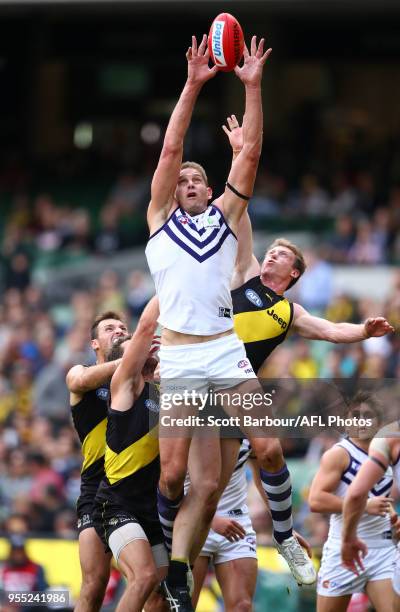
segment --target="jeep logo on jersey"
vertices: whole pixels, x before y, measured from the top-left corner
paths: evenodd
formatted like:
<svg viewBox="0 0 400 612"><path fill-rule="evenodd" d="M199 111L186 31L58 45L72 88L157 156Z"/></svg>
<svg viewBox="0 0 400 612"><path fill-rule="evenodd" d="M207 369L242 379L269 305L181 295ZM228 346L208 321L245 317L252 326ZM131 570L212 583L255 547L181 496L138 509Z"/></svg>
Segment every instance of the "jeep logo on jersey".
<svg viewBox="0 0 400 612"><path fill-rule="evenodd" d="M159 407L158 403L153 400L149 399L146 399L144 403L145 403L145 406L149 411L157 413L159 412Z"/></svg>
<svg viewBox="0 0 400 612"><path fill-rule="evenodd" d="M266 311L268 315L272 317L280 326L282 329L282 330L286 329L287 325L287 323L280 317L275 313L274 309L270 309Z"/></svg>
<svg viewBox="0 0 400 612"><path fill-rule="evenodd" d="M250 365L248 360L246 359L238 362L238 364L237 364L239 368L244 368L249 366Z"/></svg>
<svg viewBox="0 0 400 612"><path fill-rule="evenodd" d="M252 289L248 289L244 292L248 300L258 307L262 307L262 301L258 294L253 290Z"/></svg>
<svg viewBox="0 0 400 612"><path fill-rule="evenodd" d="M98 398L104 401L107 401L109 396L109 389L105 388L100 388L96 390L96 394Z"/></svg>
<svg viewBox="0 0 400 612"><path fill-rule="evenodd" d="M213 26L212 39L212 47L214 59L216 65L225 66L227 65L223 52L223 47L222 42L223 38L223 34L225 23L222 21L215 21Z"/></svg>

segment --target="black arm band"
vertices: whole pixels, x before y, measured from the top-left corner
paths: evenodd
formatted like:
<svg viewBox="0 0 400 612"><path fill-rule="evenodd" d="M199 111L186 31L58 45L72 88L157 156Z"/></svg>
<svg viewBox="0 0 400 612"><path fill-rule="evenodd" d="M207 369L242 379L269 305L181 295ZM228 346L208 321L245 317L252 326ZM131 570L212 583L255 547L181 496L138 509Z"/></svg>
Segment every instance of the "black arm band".
<svg viewBox="0 0 400 612"><path fill-rule="evenodd" d="M250 197L252 196L247 196L242 194L238 191L228 182L226 182L226 187L227 187L238 197L246 201L250 200Z"/></svg>
<svg viewBox="0 0 400 612"><path fill-rule="evenodd" d="M373 456L369 456L369 459L374 462L386 472L387 467L383 464L380 460Z"/></svg>

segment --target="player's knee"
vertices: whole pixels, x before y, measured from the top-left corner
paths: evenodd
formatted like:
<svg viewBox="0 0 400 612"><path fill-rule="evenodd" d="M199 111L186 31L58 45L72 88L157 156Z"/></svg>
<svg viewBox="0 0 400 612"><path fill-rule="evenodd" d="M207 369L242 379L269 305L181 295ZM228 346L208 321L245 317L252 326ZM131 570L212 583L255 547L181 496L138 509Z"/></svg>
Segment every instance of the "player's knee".
<svg viewBox="0 0 400 612"><path fill-rule="evenodd" d="M199 485L196 492L197 496L201 499L204 506L205 515L211 520L215 513L218 503L220 496L220 492L218 479L209 478L203 480Z"/></svg>
<svg viewBox="0 0 400 612"><path fill-rule="evenodd" d="M279 440L265 440L265 444L257 446L255 450L258 462L261 467L267 471L281 469L284 464L284 460L281 446Z"/></svg>
<svg viewBox="0 0 400 612"><path fill-rule="evenodd" d="M135 573L128 576L128 588L138 593L143 597L149 597L152 592L156 587L158 583L158 579L156 571L151 568L144 567L139 570L136 570Z"/></svg>
<svg viewBox="0 0 400 612"><path fill-rule="evenodd" d="M252 612L252 600L250 596L246 595L241 596L233 599L229 602L227 602L227 609L237 612Z"/></svg>
<svg viewBox="0 0 400 612"><path fill-rule="evenodd" d="M168 464L162 464L161 469L160 488L167 493L168 497L175 498L183 489L186 473L186 467L175 462L171 462Z"/></svg>

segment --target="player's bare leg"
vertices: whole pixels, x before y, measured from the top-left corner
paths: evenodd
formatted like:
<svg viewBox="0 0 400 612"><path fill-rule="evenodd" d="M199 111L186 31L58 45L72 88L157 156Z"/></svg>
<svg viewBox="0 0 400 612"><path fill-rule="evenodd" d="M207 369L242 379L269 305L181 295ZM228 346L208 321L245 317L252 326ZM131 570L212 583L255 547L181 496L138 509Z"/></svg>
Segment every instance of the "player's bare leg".
<svg viewBox="0 0 400 612"><path fill-rule="evenodd" d="M144 605L143 612L168 612L169 608L162 595L159 588L158 588L152 592ZM168 571L168 566L157 568L157 579L160 584L164 580L166 576Z"/></svg>
<svg viewBox="0 0 400 612"><path fill-rule="evenodd" d="M346 595L335 597L326 597L321 595L317 595L317 612L346 612L349 603L352 595Z"/></svg>
<svg viewBox="0 0 400 612"><path fill-rule="evenodd" d="M158 495L158 508L159 516L164 535L166 545L170 553L172 549L172 544L173 526L181 504L183 500L184 487L184 483L187 471L188 458L191 439L189 435L185 437L179 438L164 437L161 428L159 442L161 470Z"/></svg>
<svg viewBox="0 0 400 612"><path fill-rule="evenodd" d="M220 440L217 435L210 437L195 436L192 440L190 450L189 474L191 483L189 491L182 504L174 525L172 553L172 559L189 559L191 550L198 533L207 533L216 509L219 497L219 487L221 471L221 455Z"/></svg>
<svg viewBox="0 0 400 612"><path fill-rule="evenodd" d="M189 472L191 483L189 492L184 498L174 522L172 544L172 551L167 580L163 583L165 596L172 610L177 609L192 610L191 598L189 590L190 575L189 564L191 550L198 531L202 533L206 532L210 525L216 509L219 497L219 486L221 466L221 458L220 441L218 436L208 437L201 437L195 435L191 441L190 450L193 464Z"/></svg>
<svg viewBox="0 0 400 612"><path fill-rule="evenodd" d="M111 553L105 553L103 545L94 528L89 527L80 533L79 538L79 554L82 576L82 583L79 598L75 607L75 612L98 612L101 608L110 574Z"/></svg>
<svg viewBox="0 0 400 612"><path fill-rule="evenodd" d="M400 596L396 593L394 593L393 598L393 609L392 607L393 612L400 612Z"/></svg>
<svg viewBox="0 0 400 612"><path fill-rule="evenodd" d="M137 539L127 544L122 550L119 557L118 564L128 582L124 593L116 609L116 612L141 612L146 601L158 584L158 574L154 562L150 545L147 540Z"/></svg>
<svg viewBox="0 0 400 612"><path fill-rule="evenodd" d="M222 592L224 603L224 608L226 612L250 612L252 609L252 602L256 586L257 574L257 560L253 558L242 558L215 565L215 573Z"/></svg>
<svg viewBox="0 0 400 612"><path fill-rule="evenodd" d="M221 452L221 471L217 495L219 500L231 477L236 463L240 446L240 440L232 438L221 438L220 442ZM203 528L196 531L195 537L190 556L191 564L195 561L199 554L203 546L209 532L210 524L205 524ZM192 466L193 457L191 453L189 453L189 471L195 469L195 466Z"/></svg>
<svg viewBox="0 0 400 612"><path fill-rule="evenodd" d="M209 557L199 556L196 560L193 569L194 588L192 596L192 600L193 608L196 609L200 595L208 570L209 561Z"/></svg>
<svg viewBox="0 0 400 612"><path fill-rule="evenodd" d="M390 594L394 595L391 579L386 579L382 580L369 581L366 587L366 592L373 606L377 612L393 612L393 598Z"/></svg>
<svg viewBox="0 0 400 612"><path fill-rule="evenodd" d="M174 438L160 437L159 441L160 453L161 471L159 487L162 494L171 499L176 498L182 492L187 469L188 458L191 441L190 437L178 438Z"/></svg>

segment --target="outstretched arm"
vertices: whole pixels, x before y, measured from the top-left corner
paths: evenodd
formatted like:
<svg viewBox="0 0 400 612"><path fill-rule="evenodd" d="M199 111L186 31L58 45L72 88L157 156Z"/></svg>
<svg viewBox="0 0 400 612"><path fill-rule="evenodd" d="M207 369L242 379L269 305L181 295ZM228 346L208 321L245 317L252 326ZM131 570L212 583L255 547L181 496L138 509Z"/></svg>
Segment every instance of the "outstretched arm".
<svg viewBox="0 0 400 612"><path fill-rule="evenodd" d="M154 233L165 221L172 205L175 189L178 181L180 168L182 161L184 138L188 129L196 100L204 83L215 75L218 67L208 68L209 53L205 34L198 48L196 37L192 36L192 45L188 50L186 55L188 63L188 75L184 88L172 114L166 131L162 150L157 168L153 177L151 188L151 201L149 205L147 217L150 233Z"/></svg>
<svg viewBox="0 0 400 612"><path fill-rule="evenodd" d="M102 385L109 383L112 376L121 362L121 358L117 360L105 363L97 364L87 367L80 365L76 365L71 368L67 374L66 379L67 387L71 394L76 395L82 395L88 391L96 389Z"/></svg>
<svg viewBox="0 0 400 612"><path fill-rule="evenodd" d="M263 68L266 61L271 52L269 48L264 54L264 39L257 45L255 36L252 37L250 54L246 46L244 52L244 66L235 68L235 73L242 81L245 87L246 95L245 112L243 120L243 148L233 163L226 183L233 187L234 191L227 186L224 193L223 206L224 212L234 231L236 231L238 222L246 207L247 199L252 195L262 144L263 119L261 89L261 83Z"/></svg>
<svg viewBox="0 0 400 612"><path fill-rule="evenodd" d="M292 327L293 330L303 337L310 339L323 340L335 343L351 343L358 342L370 337L376 337L383 336L394 331L394 329L384 317L369 318L362 324L340 323L334 323L325 319L310 315L303 307L298 304L294 304L294 317Z"/></svg>
<svg viewBox="0 0 400 612"><path fill-rule="evenodd" d="M260 273L260 265L253 253L253 237L251 224L247 209L240 219L237 230L238 246L237 257L231 283L231 290L235 289L243 285L246 281ZM232 149L233 159L233 163L243 148L243 129L240 125L235 115L231 115L227 120L227 125L223 125L222 127L228 138ZM223 195L218 200L214 201L214 205L222 204Z"/></svg>
<svg viewBox="0 0 400 612"><path fill-rule="evenodd" d="M120 410L124 410L129 409L134 399L139 386L143 368L148 357L154 333L157 326L157 320L159 313L159 307L158 298L154 296L147 305L140 318L137 327L124 352L121 363L112 378L111 385L111 394L113 406Z"/></svg>

